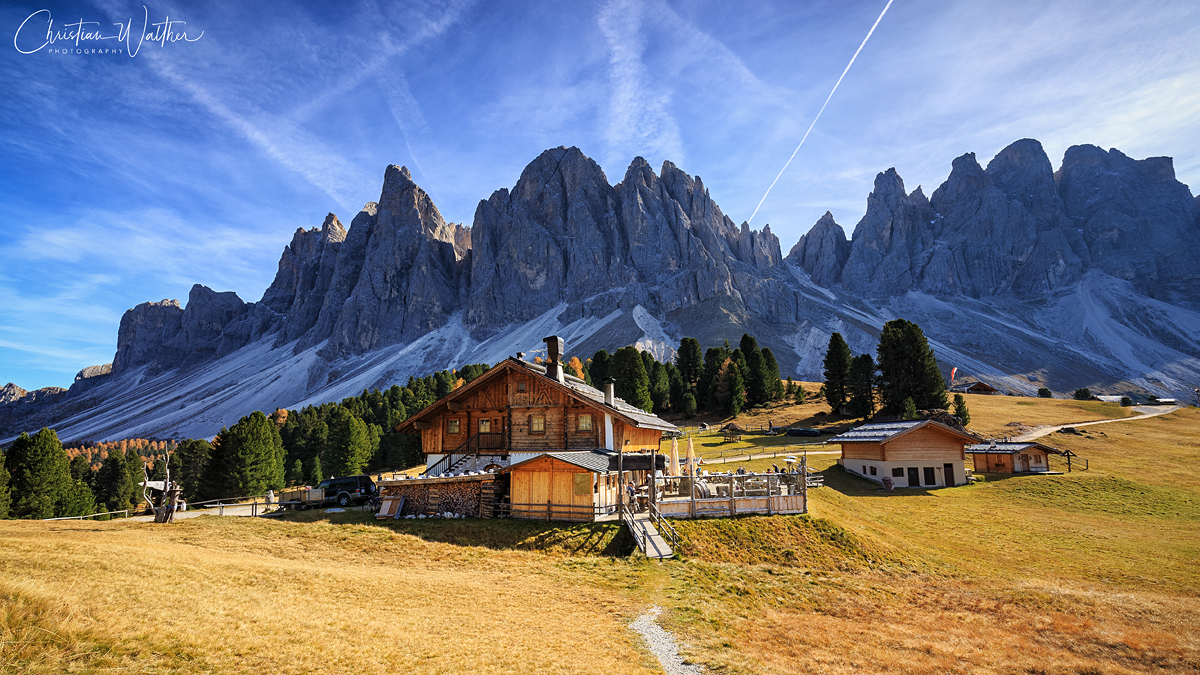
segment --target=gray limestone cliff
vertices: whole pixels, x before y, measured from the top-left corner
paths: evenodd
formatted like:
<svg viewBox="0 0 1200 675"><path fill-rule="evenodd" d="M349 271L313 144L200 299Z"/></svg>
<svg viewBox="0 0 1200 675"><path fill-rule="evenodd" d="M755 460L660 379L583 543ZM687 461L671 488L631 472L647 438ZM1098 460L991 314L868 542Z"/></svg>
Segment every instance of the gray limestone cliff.
<svg viewBox="0 0 1200 675"><path fill-rule="evenodd" d="M800 358L798 345L817 310L792 272L800 269L815 285L875 303L914 291L941 297L1036 299L1079 284L1096 273L1127 281L1140 293L1171 302L1200 303L1200 259L1195 250L1200 227L1200 200L1176 180L1170 158L1138 160L1090 146L1070 147L1057 173L1037 140L1024 139L1004 148L984 168L970 152L954 160L948 178L927 198L920 187L909 193L895 168L879 173L851 240L828 212L782 258L779 240L767 225L758 231L725 216L700 179L665 161L657 174L641 156L633 160L618 183L612 185L598 164L573 147L549 148L527 166L513 187L500 189L478 205L471 226L447 222L405 167L387 166L379 201L366 204L346 229L331 212L319 228L297 230L281 256L275 278L257 304L195 285L184 309L175 300L137 305L121 319L113 376L144 367L149 375L200 365L266 338L275 348L291 345L294 353L320 346L321 362L329 363L408 343L457 321L477 342L550 313L562 323L642 309L655 319L710 341L735 331L761 332L783 363ZM308 386L337 377L332 366L314 365ZM623 331L639 331L630 318Z"/></svg>
<svg viewBox="0 0 1200 675"><path fill-rule="evenodd" d="M850 252L850 243L846 238L843 228L835 222L833 215L828 210L797 242L788 254L786 260L804 270L811 280L819 285L829 287L838 283Z"/></svg>
<svg viewBox="0 0 1200 675"><path fill-rule="evenodd" d="M1196 199L1175 177L1170 158L1131 159L1115 150L1106 152L1093 146L1073 146L1066 151L1061 168L1055 173L1040 143L1026 138L1005 148L983 169L970 152L954 160L950 175L927 201L919 188L909 195L894 168L879 174L851 241L846 243L825 217L797 243L787 259L803 269L818 284L872 297L897 296L913 290L940 296L962 295L975 298L1004 296L1033 297L1077 283L1091 269L1131 282L1140 293L1169 301L1200 302L1200 261L1194 252L1199 230Z"/></svg>

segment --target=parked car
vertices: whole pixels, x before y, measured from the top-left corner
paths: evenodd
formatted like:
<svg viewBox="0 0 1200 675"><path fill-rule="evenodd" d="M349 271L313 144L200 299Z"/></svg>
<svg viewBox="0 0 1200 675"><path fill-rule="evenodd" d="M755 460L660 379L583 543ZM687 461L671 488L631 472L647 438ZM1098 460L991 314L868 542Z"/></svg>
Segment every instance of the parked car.
<svg viewBox="0 0 1200 675"><path fill-rule="evenodd" d="M820 436L821 434L820 430L809 428L790 428L785 432L789 436L807 436L811 437Z"/></svg>
<svg viewBox="0 0 1200 675"><path fill-rule="evenodd" d="M340 477L327 479L318 484L317 489L324 489L324 503L334 503L342 507L365 502L377 489L371 478L366 475L358 475L354 476Z"/></svg>

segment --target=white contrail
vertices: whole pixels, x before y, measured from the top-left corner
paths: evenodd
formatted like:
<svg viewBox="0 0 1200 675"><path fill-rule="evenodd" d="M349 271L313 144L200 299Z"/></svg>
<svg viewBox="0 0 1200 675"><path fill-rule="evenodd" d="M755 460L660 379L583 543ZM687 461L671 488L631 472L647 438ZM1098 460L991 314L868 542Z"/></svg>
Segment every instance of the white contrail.
<svg viewBox="0 0 1200 675"><path fill-rule="evenodd" d="M888 0L881 13L852 57L811 124L793 153L767 190L747 222L751 221L761 207L769 193L796 155L840 84L857 57L892 4L893 0Z"/></svg>

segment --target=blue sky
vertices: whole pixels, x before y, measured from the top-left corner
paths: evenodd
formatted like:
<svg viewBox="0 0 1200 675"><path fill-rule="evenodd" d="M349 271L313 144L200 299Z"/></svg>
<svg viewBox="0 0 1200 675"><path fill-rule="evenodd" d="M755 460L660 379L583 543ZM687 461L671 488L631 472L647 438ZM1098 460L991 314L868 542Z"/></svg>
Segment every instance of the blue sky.
<svg viewBox="0 0 1200 675"><path fill-rule="evenodd" d="M363 203L377 199L386 164L406 164L449 221L471 222L477 202L514 183L524 166L547 147L578 145L616 183L636 154L658 167L665 158L703 179L722 208L737 222L748 219L886 2L506 2L302 3L32 2L0 4L0 223L0 380L25 387L68 386L79 368L112 360L121 313L142 301L185 297L194 282L256 302L273 277L280 253L297 227L317 227L331 210L347 224ZM786 250L828 209L849 233L862 214L876 172L895 166L910 189L923 184L927 195L947 176L952 158L973 151L983 163L1014 139L1040 139L1056 168L1067 146L1087 142L1137 157L1172 155L1179 179L1200 190L1200 10L1193 1L1147 3L1026 1L960 2L895 0L801 150L751 224L770 224ZM135 48L147 15L151 24L170 18L189 40L142 44L136 55L51 53L63 40L26 55L44 41L48 15L57 31L81 19L107 35L132 19ZM111 39L81 43L80 49L125 47Z"/></svg>

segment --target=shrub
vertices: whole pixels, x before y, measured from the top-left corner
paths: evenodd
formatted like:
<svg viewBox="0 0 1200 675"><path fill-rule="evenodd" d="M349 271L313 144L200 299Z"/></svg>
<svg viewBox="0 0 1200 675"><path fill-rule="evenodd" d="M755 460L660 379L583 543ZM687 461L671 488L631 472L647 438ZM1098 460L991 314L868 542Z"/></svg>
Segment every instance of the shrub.
<svg viewBox="0 0 1200 675"><path fill-rule="evenodd" d="M1073 396L1075 400L1089 400L1091 397L1091 391L1087 388L1080 388L1075 390Z"/></svg>
<svg viewBox="0 0 1200 675"><path fill-rule="evenodd" d="M1053 398L1053 394L1051 390L1047 388L1043 387L1038 389L1037 394L1039 398Z"/></svg>

